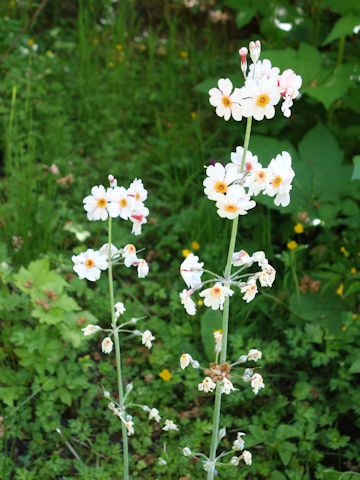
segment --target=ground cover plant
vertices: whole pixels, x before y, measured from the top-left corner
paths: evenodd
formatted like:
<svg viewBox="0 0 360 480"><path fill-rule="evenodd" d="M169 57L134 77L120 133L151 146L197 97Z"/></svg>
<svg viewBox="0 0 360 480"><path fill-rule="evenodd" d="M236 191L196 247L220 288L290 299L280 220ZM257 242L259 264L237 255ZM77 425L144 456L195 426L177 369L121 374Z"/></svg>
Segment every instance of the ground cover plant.
<svg viewBox="0 0 360 480"><path fill-rule="evenodd" d="M263 194L258 195L256 213L242 217L238 250L265 251L278 276L272 287L247 304L238 298L231 299L231 337L228 349L230 357L255 347L263 352L262 372L266 385L255 398L251 390L241 390L241 401L229 394L223 405L222 423L227 429L221 445L230 450L237 433L246 431L246 448L253 452L252 466L219 469L219 478L289 480L359 478L359 460L359 272L359 39L360 11L357 1L289 2L187 1L115 2L105 1L71 2L56 0L46 3L8 54L8 49L42 3L13 0L0 5L0 57L1 171L0 246L1 370L0 479L94 479L123 478L121 423L108 408L101 384L117 402L117 373L111 357L101 354L102 338L82 334L88 324L105 326L109 318L108 280L104 274L96 283L79 279L70 260L90 248L96 250L109 241L101 222L88 222L80 205L92 185L105 185L110 171L121 185L129 185L134 178L142 178L149 193L149 219L141 235L141 257L150 265L149 275L140 282L132 269L114 278L114 290L121 293L129 318L146 317L146 326L156 338L151 350L133 340L123 345L123 379L132 382L137 396L175 422L179 430L166 432L146 421L146 412L135 413L136 434L130 438L131 478L205 478L201 463L182 456L181 447L207 453L211 434L213 402L197 390L198 371L180 369L179 354L186 352L203 365L213 361L214 332L221 327L221 317L198 302L196 316L187 316L178 296L184 285L178 269L190 252L200 257L210 271L219 268L231 233L225 220L220 231L216 209L201 193L209 162L225 164L245 133L245 123L219 121L208 101L208 92L222 76L238 85L242 76L237 50L260 37L264 56L281 69L291 68L302 77L302 86L289 120L279 112L271 121L258 123L251 137L250 149L267 165L279 152L289 151L295 176L289 206L279 207ZM112 221L114 244L129 245L134 241L126 222Z"/></svg>

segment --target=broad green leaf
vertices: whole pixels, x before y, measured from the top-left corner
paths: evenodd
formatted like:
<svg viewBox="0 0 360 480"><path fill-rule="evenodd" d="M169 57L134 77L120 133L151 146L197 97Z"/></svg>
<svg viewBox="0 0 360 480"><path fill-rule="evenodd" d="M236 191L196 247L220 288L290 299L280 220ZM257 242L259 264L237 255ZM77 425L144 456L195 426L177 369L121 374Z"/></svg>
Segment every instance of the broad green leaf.
<svg viewBox="0 0 360 480"><path fill-rule="evenodd" d="M293 393L295 398L299 400L302 400L306 398L309 393L311 389L311 385L305 382L298 382L295 387Z"/></svg>
<svg viewBox="0 0 360 480"><path fill-rule="evenodd" d="M356 360L355 361L351 366L349 370L350 373L360 373L360 359Z"/></svg>
<svg viewBox="0 0 360 480"><path fill-rule="evenodd" d="M325 0L324 6L330 6L333 10L342 15L346 15L352 13L356 14L360 13L360 5L358 0Z"/></svg>
<svg viewBox="0 0 360 480"><path fill-rule="evenodd" d="M246 8L242 8L237 11L235 18L235 22L237 27L240 28L248 24L256 14L257 10L256 7L252 6L253 7L249 6Z"/></svg>
<svg viewBox="0 0 360 480"><path fill-rule="evenodd" d="M347 35L353 35L353 30L355 26L360 25L360 16L346 15L338 20L334 26L330 33L323 43L323 47L324 46L331 42L340 38Z"/></svg>
<svg viewBox="0 0 360 480"><path fill-rule="evenodd" d="M284 465L288 465L290 461L292 453L296 452L296 447L293 443L287 442L282 442L277 446L277 450L280 457Z"/></svg>
<svg viewBox="0 0 360 480"><path fill-rule="evenodd" d="M276 431L275 434L275 438L278 440L285 440L289 438L298 437L300 432L299 431L296 427L292 425L283 424L278 426Z"/></svg>

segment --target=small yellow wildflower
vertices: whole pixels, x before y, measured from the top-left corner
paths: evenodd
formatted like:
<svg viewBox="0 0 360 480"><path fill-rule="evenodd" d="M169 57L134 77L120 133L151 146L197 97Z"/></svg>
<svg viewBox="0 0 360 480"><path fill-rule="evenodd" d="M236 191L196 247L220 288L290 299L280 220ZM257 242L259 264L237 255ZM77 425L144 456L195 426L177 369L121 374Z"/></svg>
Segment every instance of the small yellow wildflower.
<svg viewBox="0 0 360 480"><path fill-rule="evenodd" d="M294 250L298 247L298 243L295 241L293 240L287 243L287 248L290 250Z"/></svg>
<svg viewBox="0 0 360 480"><path fill-rule="evenodd" d="M192 119L196 119L197 117L197 113L193 111L192 113L191 111L191 115Z"/></svg>
<svg viewBox="0 0 360 480"><path fill-rule="evenodd" d="M345 247L343 245L340 249L341 252L345 254L347 253L347 251Z"/></svg>
<svg viewBox="0 0 360 480"><path fill-rule="evenodd" d="M95 37L93 40L93 44L96 45L99 43L99 39Z"/></svg>
<svg viewBox="0 0 360 480"><path fill-rule="evenodd" d="M35 43L33 39L29 39L28 42L28 44L31 46L35 44L33 43Z"/></svg>
<svg viewBox="0 0 360 480"><path fill-rule="evenodd" d="M341 296L343 293L343 291L344 287L342 283L341 283L336 291L337 294Z"/></svg>
<svg viewBox="0 0 360 480"><path fill-rule="evenodd" d="M204 300L199 299L197 302L198 306L202 306L204 302L202 301Z"/></svg>
<svg viewBox="0 0 360 480"><path fill-rule="evenodd" d="M108 67L111 68L113 68L115 64L113 64L115 63L111 61L108 63Z"/></svg>
<svg viewBox="0 0 360 480"><path fill-rule="evenodd" d="M181 51L179 54L181 58L188 58L189 54L188 56L188 52L184 51Z"/></svg>
<svg viewBox="0 0 360 480"><path fill-rule="evenodd" d="M191 244L191 248L194 250L199 250L200 248L200 246L198 242L197 241L193 241Z"/></svg>
<svg viewBox="0 0 360 480"><path fill-rule="evenodd" d="M123 48L121 44L117 44L115 48L117 49L115 50L121 51Z"/></svg>
<svg viewBox="0 0 360 480"><path fill-rule="evenodd" d="M169 370L168 369L164 369L163 371L159 373L160 379L161 377L163 381L169 381L172 377L172 376Z"/></svg>
<svg viewBox="0 0 360 480"><path fill-rule="evenodd" d="M15 0L10 0L9 5L10 7L14 7L16 4Z"/></svg>
<svg viewBox="0 0 360 480"><path fill-rule="evenodd" d="M187 249L183 249L185 250L182 250L182 255L185 259L191 252L192 254L191 250Z"/></svg>
<svg viewBox="0 0 360 480"><path fill-rule="evenodd" d="M218 332L221 336L222 334L222 329L218 329L213 331L214 334Z"/></svg>
<svg viewBox="0 0 360 480"><path fill-rule="evenodd" d="M356 268L352 267L350 271L352 273L350 274L355 274L356 272Z"/></svg>
<svg viewBox="0 0 360 480"><path fill-rule="evenodd" d="M347 328L347 327L345 324L342 328L342 331L345 332Z"/></svg>
<svg viewBox="0 0 360 480"><path fill-rule="evenodd" d="M300 234L304 232L304 228L302 224L301 223L297 223L293 228L294 228L295 233Z"/></svg>
<svg viewBox="0 0 360 480"><path fill-rule="evenodd" d="M358 316L358 314L354 313L352 316L353 320L356 320Z"/></svg>
<svg viewBox="0 0 360 480"><path fill-rule="evenodd" d="M147 48L145 44L140 44L139 46L140 50L145 51Z"/></svg>

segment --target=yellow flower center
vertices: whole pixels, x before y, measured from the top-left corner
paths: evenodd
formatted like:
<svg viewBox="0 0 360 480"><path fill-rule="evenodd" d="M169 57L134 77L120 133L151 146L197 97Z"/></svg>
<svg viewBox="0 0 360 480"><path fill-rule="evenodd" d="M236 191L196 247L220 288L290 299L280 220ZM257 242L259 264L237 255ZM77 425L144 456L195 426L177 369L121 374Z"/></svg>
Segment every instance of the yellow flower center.
<svg viewBox="0 0 360 480"><path fill-rule="evenodd" d="M261 183L265 181L266 179L266 172L264 170L260 170L256 172L256 178L257 182Z"/></svg>
<svg viewBox="0 0 360 480"><path fill-rule="evenodd" d="M279 187L282 181L281 175L280 177L279 175L277 176L272 180L272 184L274 188Z"/></svg>
<svg viewBox="0 0 360 480"><path fill-rule="evenodd" d="M140 199L140 195L139 192L136 192L135 197L136 200L139 200Z"/></svg>
<svg viewBox="0 0 360 480"><path fill-rule="evenodd" d="M227 191L227 184L224 182L218 181L215 185L214 187L217 192L220 193L226 193Z"/></svg>
<svg viewBox="0 0 360 480"><path fill-rule="evenodd" d="M130 244L127 247L127 253L135 253L136 251L136 249L134 245Z"/></svg>
<svg viewBox="0 0 360 480"><path fill-rule="evenodd" d="M235 212L239 209L238 208L235 204L229 204L225 206L225 211L230 212Z"/></svg>
<svg viewBox="0 0 360 480"><path fill-rule="evenodd" d="M222 291L221 287L217 286L214 286L211 290L211 294L213 297L217 297L221 296L222 292Z"/></svg>
<svg viewBox="0 0 360 480"><path fill-rule="evenodd" d="M103 208L105 207L107 203L106 199L102 198L99 198L97 201L97 205L99 208Z"/></svg>
<svg viewBox="0 0 360 480"><path fill-rule="evenodd" d="M260 107L264 107L269 103L270 99L268 95L266 94L262 94L258 96L256 101L256 105Z"/></svg>
<svg viewBox="0 0 360 480"><path fill-rule="evenodd" d="M94 265L94 261L91 259L87 259L85 262L85 266L89 268L92 268Z"/></svg>
<svg viewBox="0 0 360 480"><path fill-rule="evenodd" d="M169 381L172 377L172 375L168 369L164 369L163 371L159 373L160 379L161 377L163 381Z"/></svg>
<svg viewBox="0 0 360 480"><path fill-rule="evenodd" d="M224 106L230 108L232 104L231 100L228 96L224 96L222 99L222 102Z"/></svg>
<svg viewBox="0 0 360 480"><path fill-rule="evenodd" d="M119 203L120 205L120 207L126 207L127 203L128 203L126 199L124 198L122 199L121 199Z"/></svg>

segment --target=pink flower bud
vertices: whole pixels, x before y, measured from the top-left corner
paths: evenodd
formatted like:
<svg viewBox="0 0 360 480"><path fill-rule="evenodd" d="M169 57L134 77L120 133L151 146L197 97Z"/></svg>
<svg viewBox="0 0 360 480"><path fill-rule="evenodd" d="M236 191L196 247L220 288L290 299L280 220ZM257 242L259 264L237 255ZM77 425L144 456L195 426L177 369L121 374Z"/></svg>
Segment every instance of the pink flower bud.
<svg viewBox="0 0 360 480"><path fill-rule="evenodd" d="M250 50L250 56L253 62L256 63L258 60L260 56L261 48L261 44L259 40L255 41L257 42L250 42L249 46Z"/></svg>

